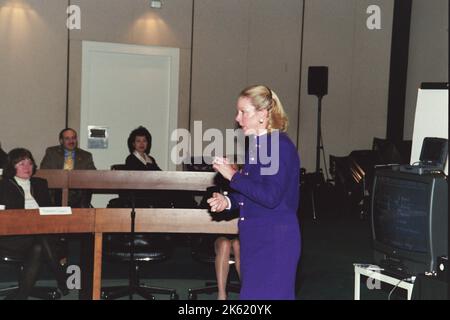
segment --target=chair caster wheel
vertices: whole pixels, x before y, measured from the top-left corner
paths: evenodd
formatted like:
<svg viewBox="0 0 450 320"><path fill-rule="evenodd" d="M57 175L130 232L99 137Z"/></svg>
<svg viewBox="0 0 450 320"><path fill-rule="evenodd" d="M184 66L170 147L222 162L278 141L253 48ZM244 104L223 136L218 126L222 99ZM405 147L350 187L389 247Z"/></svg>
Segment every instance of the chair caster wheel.
<svg viewBox="0 0 450 320"><path fill-rule="evenodd" d="M188 298L188 300L197 300L197 295L193 293L189 293Z"/></svg>
<svg viewBox="0 0 450 320"><path fill-rule="evenodd" d="M179 295L175 293L172 293L170 296L170 300L179 300Z"/></svg>

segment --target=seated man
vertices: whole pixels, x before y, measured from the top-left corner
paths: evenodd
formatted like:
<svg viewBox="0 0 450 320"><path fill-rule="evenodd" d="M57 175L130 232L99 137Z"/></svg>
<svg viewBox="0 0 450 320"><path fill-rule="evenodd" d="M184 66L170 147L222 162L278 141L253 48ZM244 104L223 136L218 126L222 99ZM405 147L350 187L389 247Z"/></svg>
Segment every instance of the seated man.
<svg viewBox="0 0 450 320"><path fill-rule="evenodd" d="M87 170L96 170L93 160L92 154L79 148L78 149L77 132L71 128L64 128L59 134L59 139L60 145L47 148L45 155L40 165L40 169ZM84 290L80 291L80 299L90 299L90 287L93 267L91 253L93 249L92 237L89 235L83 235L81 239L82 255L81 253L80 264L83 272L86 276L82 277L82 287ZM69 190L68 205L73 208L86 208L90 207L92 193L88 190ZM67 265L68 249L68 245L64 236L55 241L58 256L62 265ZM52 190L51 195L55 205L62 205L62 194L61 190Z"/></svg>
<svg viewBox="0 0 450 320"><path fill-rule="evenodd" d="M40 165L40 169L53 169L76 170L94 170L96 169L93 161L92 154L79 148L78 149L77 133L74 129L66 128L60 132L59 137L60 145L47 148L45 155ZM70 190L69 195L69 206L76 208L85 208L90 206L91 194L90 192L83 190ZM52 194L55 198L54 204L61 205L61 192L55 193Z"/></svg>

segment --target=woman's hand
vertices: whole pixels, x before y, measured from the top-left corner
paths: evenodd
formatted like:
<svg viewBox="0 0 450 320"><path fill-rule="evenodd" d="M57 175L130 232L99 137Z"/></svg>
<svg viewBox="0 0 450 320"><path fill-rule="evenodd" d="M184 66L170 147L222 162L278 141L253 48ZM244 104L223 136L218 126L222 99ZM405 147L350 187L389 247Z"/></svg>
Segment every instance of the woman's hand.
<svg viewBox="0 0 450 320"><path fill-rule="evenodd" d="M210 205L212 213L213 212L221 212L227 208L228 206L228 202L224 195L214 192L211 198L207 199L207 203Z"/></svg>
<svg viewBox="0 0 450 320"><path fill-rule="evenodd" d="M225 179L230 180L237 171L237 166L234 164L230 164L228 160L225 158L215 157L214 161L213 162L213 169L221 174Z"/></svg>

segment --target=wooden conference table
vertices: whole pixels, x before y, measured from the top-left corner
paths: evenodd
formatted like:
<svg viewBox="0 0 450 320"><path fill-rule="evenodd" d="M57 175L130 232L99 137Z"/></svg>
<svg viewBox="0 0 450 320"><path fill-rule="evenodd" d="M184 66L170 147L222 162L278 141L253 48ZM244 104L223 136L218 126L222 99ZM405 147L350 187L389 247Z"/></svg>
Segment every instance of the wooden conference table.
<svg viewBox="0 0 450 320"><path fill-rule="evenodd" d="M101 291L102 251L103 233L130 232L130 209L92 209L72 209L72 215L40 215L38 210L6 210L0 212L0 235L60 234L83 233L94 234L93 280L92 295L93 300L100 300ZM68 189L90 189L102 192L123 189L148 189L171 190L205 191L207 187L213 186L215 173L195 172L163 172L79 170L75 171L51 170L39 170L36 175L47 179L49 183L49 188L63 189L63 205L67 204L68 194ZM237 234L237 219L226 221L214 221L207 210L203 209L153 209L136 209L135 232L191 233L218 233Z"/></svg>

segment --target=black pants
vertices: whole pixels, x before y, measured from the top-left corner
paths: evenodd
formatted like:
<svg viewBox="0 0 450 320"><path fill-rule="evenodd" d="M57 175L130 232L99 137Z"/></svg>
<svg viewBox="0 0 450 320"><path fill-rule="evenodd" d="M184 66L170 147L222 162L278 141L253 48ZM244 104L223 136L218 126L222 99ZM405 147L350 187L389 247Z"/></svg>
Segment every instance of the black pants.
<svg viewBox="0 0 450 320"><path fill-rule="evenodd" d="M20 236L0 237L0 250L4 255L8 255L23 260L23 269L19 281L19 289L17 293L11 298L23 300L28 298L38 278L41 265L46 262L55 276L59 287L65 293L67 290L65 279L65 274L56 256L53 242L51 236Z"/></svg>

